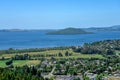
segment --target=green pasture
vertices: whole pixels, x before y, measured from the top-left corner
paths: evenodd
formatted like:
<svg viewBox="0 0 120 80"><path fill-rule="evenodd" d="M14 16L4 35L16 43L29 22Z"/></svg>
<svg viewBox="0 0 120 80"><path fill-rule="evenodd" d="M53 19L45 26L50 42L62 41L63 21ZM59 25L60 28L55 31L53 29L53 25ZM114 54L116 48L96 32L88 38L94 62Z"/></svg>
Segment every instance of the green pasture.
<svg viewBox="0 0 120 80"><path fill-rule="evenodd" d="M36 65L40 63L40 61L38 60L14 60L13 62L13 66L18 66L29 65L27 66L32 65ZM0 60L0 67L7 67L6 64L6 62L9 60Z"/></svg>

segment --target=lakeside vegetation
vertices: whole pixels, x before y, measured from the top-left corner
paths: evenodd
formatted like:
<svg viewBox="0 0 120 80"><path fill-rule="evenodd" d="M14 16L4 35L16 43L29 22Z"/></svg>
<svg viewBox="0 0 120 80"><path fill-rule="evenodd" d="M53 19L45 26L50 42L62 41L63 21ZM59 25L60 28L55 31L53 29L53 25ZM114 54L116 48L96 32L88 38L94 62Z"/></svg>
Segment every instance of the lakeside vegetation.
<svg viewBox="0 0 120 80"><path fill-rule="evenodd" d="M10 79L15 80L51 80L58 79L71 78L74 80L79 80L83 79L86 80L90 80L92 76L93 77L97 80L101 80L105 77L107 76L110 80L111 79L110 74L113 78L115 74L116 75L119 75L120 71L120 40L106 40L102 41L99 41L91 43L86 43L82 46L76 46L64 47L46 48L42 48L26 49L22 49L20 50L11 48L7 50L0 50L0 80L6 80ZM24 74L21 70L25 71L25 73Z"/></svg>

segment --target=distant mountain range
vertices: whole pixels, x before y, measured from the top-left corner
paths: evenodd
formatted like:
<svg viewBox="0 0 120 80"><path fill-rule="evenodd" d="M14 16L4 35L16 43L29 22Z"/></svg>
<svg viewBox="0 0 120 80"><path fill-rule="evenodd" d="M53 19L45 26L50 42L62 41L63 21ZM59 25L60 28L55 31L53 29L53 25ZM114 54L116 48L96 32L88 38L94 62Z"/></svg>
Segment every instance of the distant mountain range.
<svg viewBox="0 0 120 80"><path fill-rule="evenodd" d="M88 31L93 31L91 32L96 31L120 31L120 25L113 25L115 26L107 27L98 27L100 28L95 27L87 28L83 28L83 30Z"/></svg>
<svg viewBox="0 0 120 80"><path fill-rule="evenodd" d="M62 31L61 31L61 29L57 30L57 33L61 33L61 32L66 34L69 34L69 32L75 33L74 34L89 33L89 32L95 32L95 31L120 31L120 25L115 25L110 27L90 27L90 28L81 28L80 30L79 28L66 28L66 29L62 29ZM2 29L2 30L0 30L0 32L26 32L26 31L44 31L44 32L52 32L47 34L56 34L56 30L55 29L44 29L44 30L41 29L30 29L30 30L29 29ZM68 33L65 33L67 31ZM73 32L72 32L73 31Z"/></svg>
<svg viewBox="0 0 120 80"><path fill-rule="evenodd" d="M0 31L1 32L26 32L30 31L28 32L33 31L31 32L35 31L44 32L42 31L46 32L53 31L55 30L45 29L44 30L38 29L3 29L1 30Z"/></svg>
<svg viewBox="0 0 120 80"><path fill-rule="evenodd" d="M49 32L46 34L51 35L65 35L78 34L90 34L92 32L85 31L81 29L77 28L66 28L64 29L59 30L55 31Z"/></svg>

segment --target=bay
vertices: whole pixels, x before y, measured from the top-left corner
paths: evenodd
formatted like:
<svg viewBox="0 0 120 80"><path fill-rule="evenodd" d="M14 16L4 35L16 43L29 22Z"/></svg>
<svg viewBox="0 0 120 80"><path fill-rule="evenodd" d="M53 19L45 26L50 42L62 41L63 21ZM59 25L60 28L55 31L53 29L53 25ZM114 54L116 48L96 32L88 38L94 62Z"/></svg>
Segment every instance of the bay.
<svg viewBox="0 0 120 80"><path fill-rule="evenodd" d="M96 32L93 34L87 34L71 35L48 35L44 34L47 32L41 31L25 31L23 32L0 32L0 48L1 50L6 49L13 48L17 49L30 48L43 48L52 47L67 46L79 46L85 44L83 43L88 43L96 41L105 40L120 39L120 33L119 31L113 32Z"/></svg>

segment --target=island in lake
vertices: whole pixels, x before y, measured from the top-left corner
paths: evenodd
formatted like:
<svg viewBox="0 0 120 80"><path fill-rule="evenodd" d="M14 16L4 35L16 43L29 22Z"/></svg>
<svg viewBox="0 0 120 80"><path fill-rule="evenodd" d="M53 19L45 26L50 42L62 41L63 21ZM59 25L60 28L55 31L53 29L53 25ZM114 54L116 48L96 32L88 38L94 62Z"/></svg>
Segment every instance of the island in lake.
<svg viewBox="0 0 120 80"><path fill-rule="evenodd" d="M64 28L66 29L57 30L59 31L54 31L46 33L46 34L51 35L67 35L80 34L91 34L93 32L88 32L79 28Z"/></svg>

